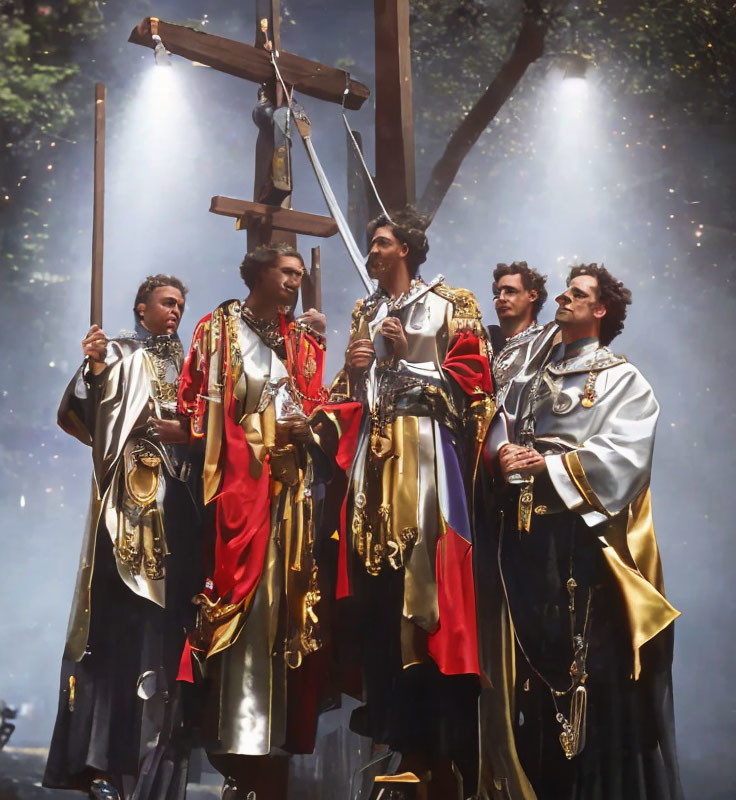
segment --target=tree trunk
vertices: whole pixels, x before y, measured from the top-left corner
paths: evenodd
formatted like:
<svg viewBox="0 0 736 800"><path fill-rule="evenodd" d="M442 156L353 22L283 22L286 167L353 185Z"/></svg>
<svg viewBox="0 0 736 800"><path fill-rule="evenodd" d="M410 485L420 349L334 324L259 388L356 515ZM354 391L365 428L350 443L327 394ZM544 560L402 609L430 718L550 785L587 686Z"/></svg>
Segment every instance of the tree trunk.
<svg viewBox="0 0 736 800"><path fill-rule="evenodd" d="M542 55L547 26L530 7L531 3L526 3L524 17L514 49L510 57L503 65L495 78L452 135L443 154L434 167L419 204L419 209L432 220L453 182L463 161L481 135L504 104L523 76L529 65Z"/></svg>

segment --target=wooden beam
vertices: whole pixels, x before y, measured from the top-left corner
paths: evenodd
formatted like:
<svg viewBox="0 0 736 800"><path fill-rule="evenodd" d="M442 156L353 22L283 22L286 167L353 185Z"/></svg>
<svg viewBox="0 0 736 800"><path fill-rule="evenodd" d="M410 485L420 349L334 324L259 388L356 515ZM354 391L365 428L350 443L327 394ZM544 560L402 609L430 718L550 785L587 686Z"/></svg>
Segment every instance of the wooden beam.
<svg viewBox="0 0 736 800"><path fill-rule="evenodd" d="M273 40L275 48L280 51L281 45L281 38L280 31L281 25L280 4L280 0L270 0L271 13L272 21L271 19L272 26Z"/></svg>
<svg viewBox="0 0 736 800"><path fill-rule="evenodd" d="M320 259L320 246L311 249L311 269L306 270L302 280L301 290L302 304L302 308L304 312L312 308L322 312L321 262Z"/></svg>
<svg viewBox="0 0 736 800"><path fill-rule="evenodd" d="M324 238L330 237L338 232L337 223L330 217L326 217L274 206L222 196L214 196L211 200L210 212L220 215L238 219L238 229L245 229L252 222L257 220L271 229Z"/></svg>
<svg viewBox="0 0 736 800"><path fill-rule="evenodd" d="M409 17L409 0L374 0L376 101L375 127L376 131L375 152L381 156L376 159L376 184L385 206L390 210L415 202L416 189L410 42Z"/></svg>
<svg viewBox="0 0 736 800"><path fill-rule="evenodd" d="M256 142L253 201L262 202L268 199L264 194L267 184L271 184L274 178L274 141L275 127L272 123L268 129L257 124L259 130ZM274 230L263 218L251 216L247 219L239 219L236 229L240 230L245 227L247 231L247 251L250 252L260 245L271 245L281 242L297 249L297 236L294 232ZM280 33L280 10L278 0L255 0L255 29L254 44L257 49L264 50L264 44L261 27L261 20L265 18L268 22L268 37L273 48L278 52L281 46ZM275 71L272 69L272 78L264 85L267 95L276 107L282 106L286 101L281 84L277 80ZM291 191L277 203L283 208L291 210L292 204ZM291 162L291 147L289 144L287 157L289 164L287 171L292 181Z"/></svg>
<svg viewBox="0 0 736 800"><path fill-rule="evenodd" d="M318 311L322 312L322 293L321 270L321 259L320 246L311 249L311 267L309 275L313 294L313 301L312 306Z"/></svg>
<svg viewBox="0 0 736 800"><path fill-rule="evenodd" d="M261 83L273 79L274 73L269 54L265 51L250 45L160 20L158 24L158 32L166 48L172 53L246 80ZM359 109L370 93L366 86L349 78L349 74L342 70L324 65L286 52L281 52L278 65L285 82L302 94L340 104L347 84L349 91L344 104L350 109ZM154 48L150 32L150 17L146 17L134 28L129 38L131 43Z"/></svg>

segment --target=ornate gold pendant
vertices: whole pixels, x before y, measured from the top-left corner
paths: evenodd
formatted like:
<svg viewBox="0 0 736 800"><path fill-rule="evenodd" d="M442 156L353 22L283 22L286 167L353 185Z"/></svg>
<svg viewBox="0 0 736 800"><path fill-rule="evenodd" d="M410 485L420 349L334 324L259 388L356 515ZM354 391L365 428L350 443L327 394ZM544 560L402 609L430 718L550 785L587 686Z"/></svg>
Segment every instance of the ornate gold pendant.
<svg viewBox="0 0 736 800"><path fill-rule="evenodd" d="M518 504L518 531L530 532L533 504L533 485L534 479L532 475L521 487Z"/></svg>
<svg viewBox="0 0 736 800"><path fill-rule="evenodd" d="M562 730L559 735L559 741L567 759L570 760L581 753L585 747L587 718L587 690L583 684L577 686L571 698L570 721L566 719L563 714L558 712L556 716L557 721L562 725Z"/></svg>

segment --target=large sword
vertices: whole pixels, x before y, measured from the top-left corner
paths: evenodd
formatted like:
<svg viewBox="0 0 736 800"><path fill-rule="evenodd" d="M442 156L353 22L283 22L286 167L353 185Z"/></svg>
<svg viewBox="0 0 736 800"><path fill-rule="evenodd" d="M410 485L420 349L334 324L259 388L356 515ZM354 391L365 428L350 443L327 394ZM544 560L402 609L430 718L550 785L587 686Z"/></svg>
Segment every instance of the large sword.
<svg viewBox="0 0 736 800"><path fill-rule="evenodd" d="M338 230L350 257L367 292L372 295L377 286L368 274L365 264L365 260L354 238L341 210L314 148L311 138L311 124L306 114L300 112L292 114L308 155L329 210L338 226Z"/></svg>

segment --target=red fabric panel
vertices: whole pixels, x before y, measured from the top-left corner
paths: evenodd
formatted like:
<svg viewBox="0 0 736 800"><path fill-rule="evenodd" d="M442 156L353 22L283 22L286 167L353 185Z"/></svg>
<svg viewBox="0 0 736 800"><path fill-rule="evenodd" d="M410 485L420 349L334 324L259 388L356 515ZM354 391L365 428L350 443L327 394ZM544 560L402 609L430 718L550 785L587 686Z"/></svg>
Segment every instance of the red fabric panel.
<svg viewBox="0 0 736 800"><path fill-rule="evenodd" d="M319 712L319 701L329 676L328 652L323 649L304 657L301 666L296 669L287 669L287 715L285 740L283 748L289 752L303 754L313 752L315 742Z"/></svg>
<svg viewBox="0 0 736 800"><path fill-rule="evenodd" d="M358 436L363 413L363 405L355 400L342 403L324 405L324 409L335 415L339 421L341 432L336 459L337 464L345 473L350 469L357 447Z"/></svg>
<svg viewBox="0 0 736 800"><path fill-rule="evenodd" d="M194 678L192 662L192 648L188 638L185 643L180 662L179 669L176 680L190 683L194 683Z"/></svg>
<svg viewBox="0 0 736 800"><path fill-rule="evenodd" d="M359 430L364 408L360 402L354 401L349 401L342 403L326 404L321 408L337 417L341 431L336 457L336 462L339 468L347 473L350 469L356 452ZM350 574L348 566L348 552L347 495L342 504L340 515L336 592L336 597L340 599L351 595Z"/></svg>
<svg viewBox="0 0 736 800"><path fill-rule="evenodd" d="M189 352L184 362L179 381L178 407L179 413L189 417L191 421L191 432L194 439L203 436L203 427L206 410L206 400L200 395L207 394L209 358L208 342L204 339L205 326L210 320L213 315L209 314L200 320L194 331ZM203 359L203 353L208 357Z"/></svg>
<svg viewBox="0 0 736 800"><path fill-rule="evenodd" d="M288 321L284 314L280 314L280 329L286 343L287 361L287 371L292 378L297 389L302 395L301 399L304 412L308 415L321 403L327 398L327 392L323 385L323 377L325 357L325 350L311 334L301 328L297 327L294 321Z"/></svg>
<svg viewBox="0 0 736 800"><path fill-rule="evenodd" d="M469 331L462 331L449 348L442 366L443 370L452 377L466 394L473 397L492 393L493 387L489 361L485 354L481 353L480 340L477 335Z"/></svg>
<svg viewBox="0 0 736 800"><path fill-rule="evenodd" d="M448 526L447 533L438 542L436 557L436 568L438 587L439 625L437 630L429 636L428 651L443 674L480 674L476 620L474 581L472 563L472 546Z"/></svg>
<svg viewBox="0 0 736 800"><path fill-rule="evenodd" d="M230 401L230 406L224 416L224 432L220 461L222 468L222 483L220 492L216 498L216 532L214 582L217 597L228 597L230 602L237 603L252 592L261 576L270 530L270 477L268 465L264 464L259 478L253 478L250 473L251 455L242 426L236 423L232 407L235 402L231 389L231 377L228 371L226 396Z"/></svg>
<svg viewBox="0 0 736 800"><path fill-rule="evenodd" d="M346 528L347 502L347 495L343 501L340 516L340 536L338 544L337 580L336 585L336 598L340 599L351 595L350 576L348 566L348 534Z"/></svg>

